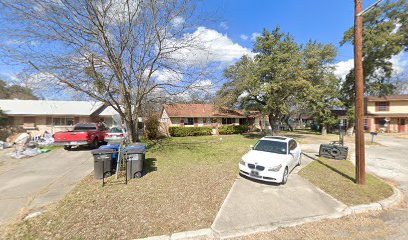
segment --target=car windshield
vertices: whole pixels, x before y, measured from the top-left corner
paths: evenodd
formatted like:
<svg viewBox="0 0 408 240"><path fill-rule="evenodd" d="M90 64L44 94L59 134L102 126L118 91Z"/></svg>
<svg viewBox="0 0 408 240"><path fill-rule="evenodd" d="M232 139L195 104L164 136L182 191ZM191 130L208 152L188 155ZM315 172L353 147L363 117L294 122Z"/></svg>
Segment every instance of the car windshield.
<svg viewBox="0 0 408 240"><path fill-rule="evenodd" d="M73 130L76 131L83 131L96 130L96 125L94 124L79 124L75 126Z"/></svg>
<svg viewBox="0 0 408 240"><path fill-rule="evenodd" d="M109 133L123 133L122 130L123 129L117 128L111 128L109 131Z"/></svg>
<svg viewBox="0 0 408 240"><path fill-rule="evenodd" d="M275 141L265 140L259 140L256 144L253 149L258 151L262 151L267 152L281 154L286 154L287 152L287 146L286 142Z"/></svg>

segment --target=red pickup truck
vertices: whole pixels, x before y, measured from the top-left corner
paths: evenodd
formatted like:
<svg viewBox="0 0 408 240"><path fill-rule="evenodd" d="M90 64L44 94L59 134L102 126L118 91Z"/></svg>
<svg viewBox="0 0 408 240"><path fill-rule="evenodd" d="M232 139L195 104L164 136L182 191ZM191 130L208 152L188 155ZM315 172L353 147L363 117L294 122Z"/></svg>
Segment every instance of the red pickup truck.
<svg viewBox="0 0 408 240"><path fill-rule="evenodd" d="M76 146L85 145L89 146L92 148L97 148L100 143L104 141L105 136L108 129L104 124L100 123L79 123L74 126L73 131L58 132L54 134L54 145L63 145L65 150L70 150L72 146Z"/></svg>

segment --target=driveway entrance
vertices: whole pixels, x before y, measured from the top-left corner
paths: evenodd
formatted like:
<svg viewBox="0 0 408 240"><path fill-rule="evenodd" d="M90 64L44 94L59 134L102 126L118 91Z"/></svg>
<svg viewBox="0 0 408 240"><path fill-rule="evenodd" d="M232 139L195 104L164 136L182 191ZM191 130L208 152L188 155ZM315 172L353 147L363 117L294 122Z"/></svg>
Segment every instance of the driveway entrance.
<svg viewBox="0 0 408 240"><path fill-rule="evenodd" d="M8 161L15 163L8 166L0 171L0 224L5 224L10 223L18 218L22 214L33 209L40 208L60 199L73 188L76 184L93 170L93 159L90 151L66 151L59 149L30 158L16 160L4 155L9 149L0 152L2 154L0 163L4 164Z"/></svg>

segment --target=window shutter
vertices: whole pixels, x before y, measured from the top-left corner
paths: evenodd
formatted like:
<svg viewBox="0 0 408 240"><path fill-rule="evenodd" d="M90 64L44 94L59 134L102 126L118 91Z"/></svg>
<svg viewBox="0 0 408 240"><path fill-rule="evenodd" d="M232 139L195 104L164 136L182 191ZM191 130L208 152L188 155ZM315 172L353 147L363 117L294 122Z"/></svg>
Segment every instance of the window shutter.
<svg viewBox="0 0 408 240"><path fill-rule="evenodd" d="M386 102L386 111L390 111L390 102Z"/></svg>
<svg viewBox="0 0 408 240"><path fill-rule="evenodd" d="M379 110L379 102L375 102L375 111L378 112Z"/></svg>

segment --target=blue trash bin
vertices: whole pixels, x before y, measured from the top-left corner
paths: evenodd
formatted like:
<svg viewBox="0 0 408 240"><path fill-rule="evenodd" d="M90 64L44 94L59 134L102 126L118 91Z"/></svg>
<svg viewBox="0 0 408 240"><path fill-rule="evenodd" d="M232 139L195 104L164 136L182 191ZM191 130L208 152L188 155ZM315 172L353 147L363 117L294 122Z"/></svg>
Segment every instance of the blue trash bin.
<svg viewBox="0 0 408 240"><path fill-rule="evenodd" d="M114 151L114 153L112 155L112 168L115 169L116 169L117 161L118 157L118 153L120 146L118 145L103 145L98 148L100 149L110 149Z"/></svg>

